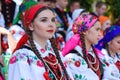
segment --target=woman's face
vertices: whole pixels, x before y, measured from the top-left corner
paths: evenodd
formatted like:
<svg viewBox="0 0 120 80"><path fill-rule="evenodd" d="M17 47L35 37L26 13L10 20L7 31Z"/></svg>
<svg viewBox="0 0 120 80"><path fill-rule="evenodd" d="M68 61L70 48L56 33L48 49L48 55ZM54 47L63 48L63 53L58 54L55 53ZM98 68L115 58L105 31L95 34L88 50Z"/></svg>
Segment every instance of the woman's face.
<svg viewBox="0 0 120 80"><path fill-rule="evenodd" d="M110 20L106 20L102 25L102 30L105 31L105 29L111 26L111 21Z"/></svg>
<svg viewBox="0 0 120 80"><path fill-rule="evenodd" d="M54 14L51 10L47 9L45 10L44 10L38 14L36 18L34 20L30 25L30 27L29 27L32 32L33 36L33 38L40 39L38 38L43 39L47 39L52 38L52 37L55 32L56 28L56 23L55 25L56 19L56 18Z"/></svg>
<svg viewBox="0 0 120 80"><path fill-rule="evenodd" d="M108 43L109 50L113 53L117 53L120 52L120 36L118 36L116 37L109 42Z"/></svg>
<svg viewBox="0 0 120 80"><path fill-rule="evenodd" d="M99 21L98 21L92 26L94 27L92 27L87 31L85 33L85 38L87 42L87 43L92 44L97 44L99 40L100 40L102 35L101 36L100 30L101 32L101 26Z"/></svg>
<svg viewBox="0 0 120 80"><path fill-rule="evenodd" d="M57 0L57 4L58 3L60 7L64 9L68 4L68 0Z"/></svg>

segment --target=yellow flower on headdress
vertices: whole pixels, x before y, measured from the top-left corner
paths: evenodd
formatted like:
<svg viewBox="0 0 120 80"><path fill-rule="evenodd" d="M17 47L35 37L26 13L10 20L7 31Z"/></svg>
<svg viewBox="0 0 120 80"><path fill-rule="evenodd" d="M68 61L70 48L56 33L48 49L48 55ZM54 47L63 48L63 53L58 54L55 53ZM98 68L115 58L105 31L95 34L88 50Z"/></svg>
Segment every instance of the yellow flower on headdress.
<svg viewBox="0 0 120 80"><path fill-rule="evenodd" d="M82 20L81 19L78 23L78 25L81 25L82 24Z"/></svg>

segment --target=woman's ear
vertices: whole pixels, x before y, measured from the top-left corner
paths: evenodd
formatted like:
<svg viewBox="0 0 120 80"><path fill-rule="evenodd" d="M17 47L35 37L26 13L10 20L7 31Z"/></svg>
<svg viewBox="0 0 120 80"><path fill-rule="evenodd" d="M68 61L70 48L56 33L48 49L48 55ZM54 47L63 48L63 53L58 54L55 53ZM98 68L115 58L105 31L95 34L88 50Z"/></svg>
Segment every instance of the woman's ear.
<svg viewBox="0 0 120 80"><path fill-rule="evenodd" d="M29 26L29 28L32 32L34 29L33 23L32 22Z"/></svg>
<svg viewBox="0 0 120 80"><path fill-rule="evenodd" d="M85 36L88 32L89 31L84 31L83 33Z"/></svg>
<svg viewBox="0 0 120 80"><path fill-rule="evenodd" d="M113 43L110 41L106 44L111 45Z"/></svg>

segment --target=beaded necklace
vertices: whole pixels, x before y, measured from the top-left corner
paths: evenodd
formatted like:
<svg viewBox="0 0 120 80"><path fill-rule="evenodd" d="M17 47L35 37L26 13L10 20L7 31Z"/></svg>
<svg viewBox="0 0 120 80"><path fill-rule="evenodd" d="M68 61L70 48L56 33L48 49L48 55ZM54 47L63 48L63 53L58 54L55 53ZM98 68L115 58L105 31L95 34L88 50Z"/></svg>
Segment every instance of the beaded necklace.
<svg viewBox="0 0 120 80"><path fill-rule="evenodd" d="M62 73L62 70L60 64L59 64L57 59L55 55L52 53L54 53L52 49L48 46L47 46L46 50L42 51L40 50L43 50L35 41L36 47L38 50L40 54L39 55L41 54L43 61L48 69L47 68L48 74L48 76L52 78L52 80L54 79L57 80L65 80L63 79L64 77ZM40 59L40 58L38 55L37 57ZM41 49L38 49L39 48ZM56 68L56 69L55 70L55 68Z"/></svg>

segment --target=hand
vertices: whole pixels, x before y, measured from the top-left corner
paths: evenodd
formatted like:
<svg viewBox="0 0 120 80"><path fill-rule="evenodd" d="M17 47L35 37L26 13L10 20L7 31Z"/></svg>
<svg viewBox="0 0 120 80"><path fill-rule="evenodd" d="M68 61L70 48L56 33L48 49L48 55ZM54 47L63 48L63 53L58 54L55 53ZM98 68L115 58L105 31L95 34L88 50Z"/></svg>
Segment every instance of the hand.
<svg viewBox="0 0 120 80"><path fill-rule="evenodd" d="M7 28L1 27L0 28L0 34L7 35L10 33L9 30L5 29Z"/></svg>

